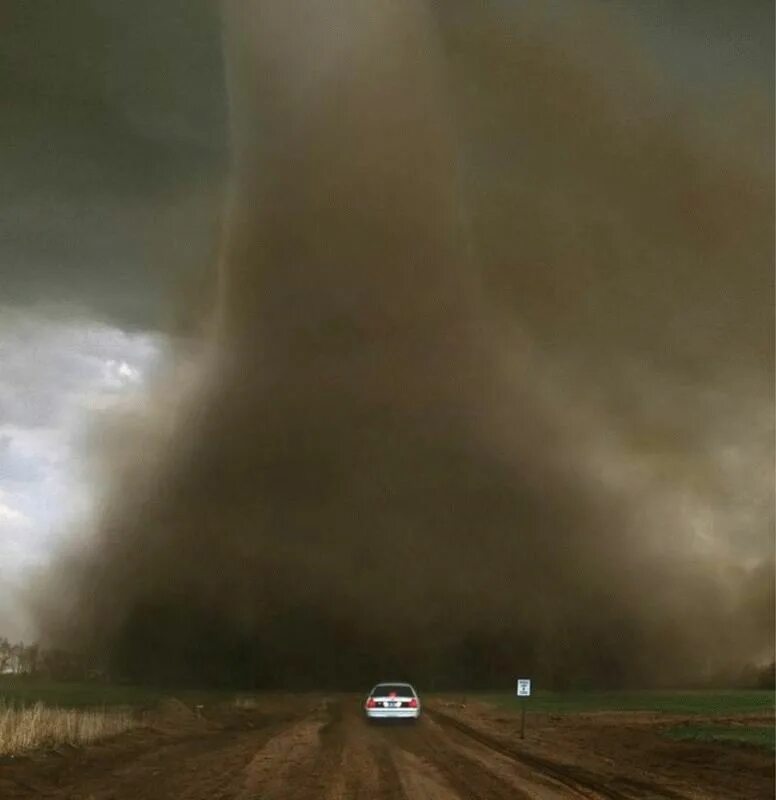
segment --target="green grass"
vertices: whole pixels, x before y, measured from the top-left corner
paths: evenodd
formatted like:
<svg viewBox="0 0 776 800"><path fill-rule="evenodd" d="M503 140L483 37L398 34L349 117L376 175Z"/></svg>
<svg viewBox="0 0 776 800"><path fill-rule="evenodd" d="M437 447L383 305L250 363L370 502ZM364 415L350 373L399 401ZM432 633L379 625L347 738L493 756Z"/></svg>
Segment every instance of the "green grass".
<svg viewBox="0 0 776 800"><path fill-rule="evenodd" d="M0 704L16 706L30 706L38 702L48 706L56 706L62 708L83 708L101 706L116 706L147 707L154 706L164 698L173 696L188 704L210 704L231 700L242 693L230 691L171 690L148 687L94 683L60 682L11 676L0 676Z"/></svg>
<svg viewBox="0 0 776 800"><path fill-rule="evenodd" d="M717 743L747 745L760 747L776 751L776 728L772 725L766 726L678 726L670 729L663 734L668 738L679 741L689 741L707 743Z"/></svg>
<svg viewBox="0 0 776 800"><path fill-rule="evenodd" d="M543 691L536 692L528 699L526 708L528 712L557 714L608 711L648 711L662 713L713 715L728 715L758 713L774 714L774 691L764 690L715 691L624 691L602 692L571 692L563 693ZM510 711L519 711L521 701L512 694L486 692L466 695ZM450 695L452 699L463 695Z"/></svg>

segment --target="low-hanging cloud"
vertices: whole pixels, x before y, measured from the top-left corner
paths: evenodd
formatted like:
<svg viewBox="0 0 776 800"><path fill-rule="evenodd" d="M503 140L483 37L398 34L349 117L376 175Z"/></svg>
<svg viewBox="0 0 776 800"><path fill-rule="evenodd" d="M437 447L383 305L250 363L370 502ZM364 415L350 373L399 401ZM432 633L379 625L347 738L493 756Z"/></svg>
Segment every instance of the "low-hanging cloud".
<svg viewBox="0 0 776 800"><path fill-rule="evenodd" d="M773 469L769 325L772 189L759 125L737 127L732 140L676 105L616 18L602 9L561 22L531 3L516 9L405 1L369 6L356 2L278 4L257 0L224 5L233 164L215 303L207 344L185 392L163 380L149 412L114 426L100 457L109 479L93 539L64 558L48 586L60 613L42 598L42 627L53 636L77 636L121 673L141 677L284 685L346 684L390 672L455 683L490 683L530 669L545 683L585 679L607 684L683 681L768 655L773 631L771 543Z"/></svg>

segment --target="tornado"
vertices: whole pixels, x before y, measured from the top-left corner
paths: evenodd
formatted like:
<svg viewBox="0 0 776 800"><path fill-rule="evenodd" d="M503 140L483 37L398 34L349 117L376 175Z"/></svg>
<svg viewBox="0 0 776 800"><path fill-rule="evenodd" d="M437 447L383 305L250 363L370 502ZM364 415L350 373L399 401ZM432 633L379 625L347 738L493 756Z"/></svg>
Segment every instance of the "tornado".
<svg viewBox="0 0 776 800"><path fill-rule="evenodd" d="M668 441L672 430L688 430L686 451L701 452L707 429L693 425L686 396L668 418L648 414L622 387L648 382L649 408L665 409L675 364L623 357L617 345L642 341L637 309L618 326L610 322L618 304L594 285L623 288L632 269L655 314L664 313L648 275L659 254L716 261L694 228L670 219L639 168L630 178L615 178L611 162L649 164L663 185L712 187L727 180L723 157L697 171L696 148L682 130L644 120L656 138L627 128L632 108L533 8L511 17L410 0L387 3L231 0L223 5L223 39L231 128L231 166L212 313L192 381L160 381L150 408L132 426L123 421L103 456L108 478L93 534L63 555L51 580L42 624L52 638L74 638L116 675L142 680L291 688L359 686L386 675L453 686L497 685L520 671L547 685L654 685L688 680L766 652L771 573L760 557L753 572L724 561L719 547L702 548L689 532L697 516L683 489L655 477L654 462L634 441ZM600 124L575 117L579 94L599 104ZM736 184L758 214L768 207L759 189ZM632 65L643 97L651 98L648 74ZM662 448L661 465L676 464L673 440ZM587 307L587 328L570 308ZM718 379L700 375L699 393ZM609 372L628 377L612 386ZM587 361L575 347L587 341Z"/></svg>

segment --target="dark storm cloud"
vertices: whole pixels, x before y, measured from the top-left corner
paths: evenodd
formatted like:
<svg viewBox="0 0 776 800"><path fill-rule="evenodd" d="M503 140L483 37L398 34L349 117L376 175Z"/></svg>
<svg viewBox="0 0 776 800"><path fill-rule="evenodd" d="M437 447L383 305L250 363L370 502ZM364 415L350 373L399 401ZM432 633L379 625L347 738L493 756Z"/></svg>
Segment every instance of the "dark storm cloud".
<svg viewBox="0 0 776 800"><path fill-rule="evenodd" d="M127 325L157 326L168 321L162 297L186 283L199 281L212 256L224 163L223 82L217 9L207 2L166 3L72 2L11 0L3 4L3 46L0 50L0 102L4 108L0 133L0 171L3 175L0 220L0 284L5 303L62 302L80 305L88 314L103 316Z"/></svg>
<svg viewBox="0 0 776 800"><path fill-rule="evenodd" d="M184 308L199 296L218 235L217 209L220 203L226 144L225 109L218 5L202 0L124 3L119 0L34 0L9 0L3 4L3 46L0 50L0 103L4 109L0 133L0 211L0 282L5 302L64 301L125 324L155 326L169 322L169 297L189 292ZM720 101L741 95L742 84L773 81L773 5L767 2L727 3L723 1L679 4L663 0L654 3L612 2L606 4L631 21L652 55L671 65L666 91L690 92L710 109L719 111ZM562 19L567 12L565 3L547 3L547 15ZM494 1L490 8L520 9L519 3ZM184 328L193 320L182 312Z"/></svg>
<svg viewBox="0 0 776 800"><path fill-rule="evenodd" d="M49 584L59 612L43 618L54 635L78 620L82 640L110 659L117 670L160 677L296 684L372 678L372 672L397 671L485 683L508 678L519 664L549 682L587 677L603 684L679 680L764 654L772 643L772 575L767 534L772 519L772 398L772 214L769 99L754 86L745 120L705 122L704 113L661 88L666 77L603 6L552 15L544 4L433 4L405 1L376 6L340 0L327 4L229 3L227 35L234 166L219 275L218 308L199 385L175 409L169 384L159 388L159 412L113 428L103 455L109 482L94 549L65 560L65 575ZM736 540L749 541L744 560Z"/></svg>

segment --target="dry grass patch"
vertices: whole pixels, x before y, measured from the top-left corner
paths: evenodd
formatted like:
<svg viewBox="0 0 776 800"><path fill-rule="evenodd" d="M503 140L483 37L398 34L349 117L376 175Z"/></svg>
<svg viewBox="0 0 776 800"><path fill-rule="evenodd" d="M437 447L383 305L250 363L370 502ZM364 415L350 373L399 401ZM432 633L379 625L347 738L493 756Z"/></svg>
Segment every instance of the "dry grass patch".
<svg viewBox="0 0 776 800"><path fill-rule="evenodd" d="M0 755L15 755L34 749L70 745L79 746L121 733L136 726L138 722L130 710L118 709L86 709L82 710L48 707L40 702L30 707L17 708L0 704Z"/></svg>

